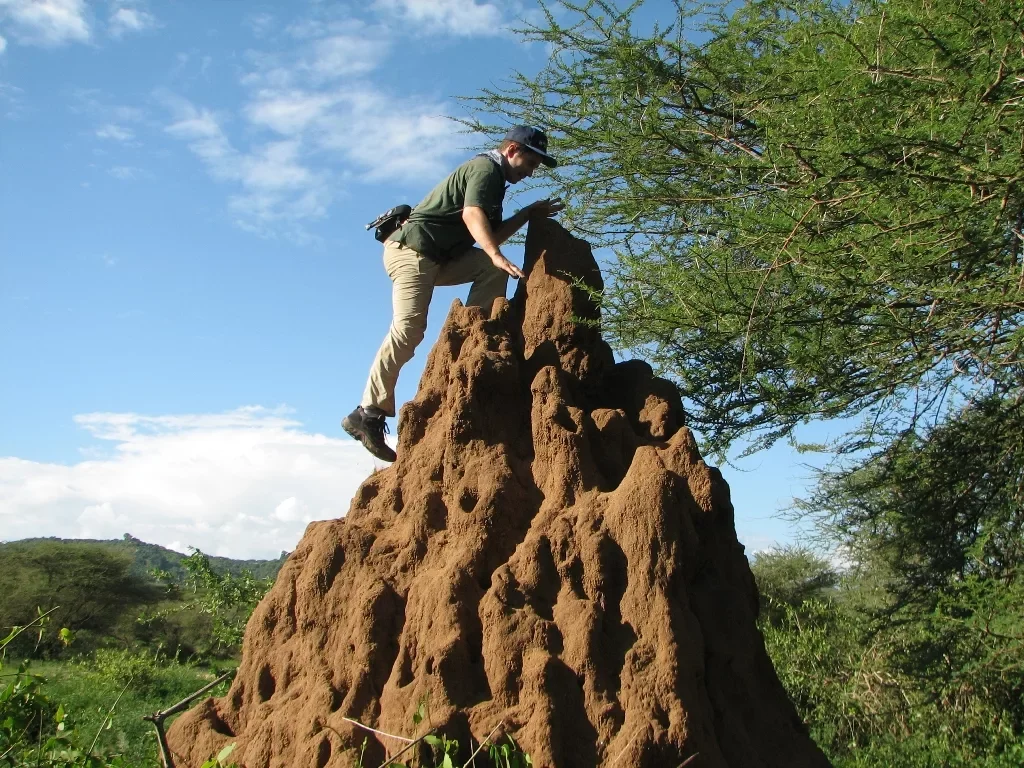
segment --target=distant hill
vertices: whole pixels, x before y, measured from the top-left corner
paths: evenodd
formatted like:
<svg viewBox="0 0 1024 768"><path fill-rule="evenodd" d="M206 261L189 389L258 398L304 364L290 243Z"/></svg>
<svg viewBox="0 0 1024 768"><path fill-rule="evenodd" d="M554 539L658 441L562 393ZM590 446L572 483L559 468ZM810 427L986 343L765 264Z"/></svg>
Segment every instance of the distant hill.
<svg viewBox="0 0 1024 768"><path fill-rule="evenodd" d="M24 547L43 542L62 544L66 543L91 544L103 549L130 555L133 561L131 572L141 577L149 577L152 570L157 569L169 572L181 583L187 574L180 562L187 556L164 547L142 541L126 533L121 540L65 539L53 537L24 539L16 541L0 543L0 549L13 546ZM283 551L278 559L270 560L242 560L213 556L206 553L214 570L219 573L239 574L244 570L248 570L257 578L275 578L289 553Z"/></svg>

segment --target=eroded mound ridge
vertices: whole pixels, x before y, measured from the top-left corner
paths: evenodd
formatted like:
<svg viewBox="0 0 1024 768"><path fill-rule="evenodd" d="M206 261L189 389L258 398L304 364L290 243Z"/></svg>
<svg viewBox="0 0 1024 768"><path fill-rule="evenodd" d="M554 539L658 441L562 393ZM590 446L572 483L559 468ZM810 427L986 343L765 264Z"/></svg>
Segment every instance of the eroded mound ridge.
<svg viewBox="0 0 1024 768"><path fill-rule="evenodd" d="M530 225L525 279L511 304L500 299L490 314L455 302L426 366L416 399L401 409L397 462L362 484L345 519L312 523L247 626L241 667L227 696L205 701L175 722L168 736L180 765L197 766L227 743L238 743L232 758L248 768L354 766L364 737L371 736L362 764L376 767L402 744L358 730L346 717L392 734L414 735L413 714L426 697L432 723L465 746L503 723L540 767L625 766L732 768L827 766L827 761L807 737L772 668L755 625L758 596L736 534L728 488L718 470L705 464L688 429L676 389L638 361L616 364L597 327L575 319L597 319L597 310L574 280L600 288L600 273L588 246L551 221Z"/></svg>

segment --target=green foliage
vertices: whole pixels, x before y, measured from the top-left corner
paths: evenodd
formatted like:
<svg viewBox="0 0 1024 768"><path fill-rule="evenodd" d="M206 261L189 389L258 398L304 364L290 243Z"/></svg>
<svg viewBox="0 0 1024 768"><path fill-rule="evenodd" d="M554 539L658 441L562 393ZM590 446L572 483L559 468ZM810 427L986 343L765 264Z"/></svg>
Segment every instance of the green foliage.
<svg viewBox="0 0 1024 768"><path fill-rule="evenodd" d="M996 396L969 403L954 419L919 434L908 434L846 470L827 473L813 498L803 505L834 538L847 542L849 554L864 570L882 575L883 596L865 614L877 631L900 636L891 654L891 664L905 674L928 681L935 698L953 710L970 709L982 700L996 725L1024 734L1024 586L1020 579L1024 553L1024 410L1020 403Z"/></svg>
<svg viewBox="0 0 1024 768"><path fill-rule="evenodd" d="M751 563L751 569L759 588L761 615L771 621L783 618L785 611L780 611L782 607L798 608L816 598L825 598L839 583L839 575L828 562L810 550L802 547L786 547L776 550L758 552Z"/></svg>
<svg viewBox="0 0 1024 768"><path fill-rule="evenodd" d="M19 626L32 621L41 605L59 605L52 620L76 635L79 647L86 648L95 645L102 636L112 632L121 618L143 604L159 599L159 590L155 584L132 574L130 558L83 544L60 544L49 542L31 545L18 542L0 547L0 626ZM7 651L19 655L59 653L64 646L58 635L47 635L42 641L35 641L23 634Z"/></svg>
<svg viewBox="0 0 1024 768"><path fill-rule="evenodd" d="M108 645L120 647L148 646L155 652L167 652L184 658L226 653L222 637L215 637L213 615L196 604L182 605L182 590L168 590L167 583L161 584L139 565L157 563L167 567L162 571L173 584L182 585L191 577L187 566L194 561L185 556L126 536L125 541L109 542L42 539L0 544L0 626L21 626L35 618L39 605L61 605L52 620L74 634L78 654ZM282 561L234 561L203 556L211 573L231 575L244 593L247 584L266 581L264 574L275 575ZM36 642L31 635L21 635L8 650L8 654L46 658L59 656L66 645L58 635L48 634L42 642ZM243 567L249 563L257 569L254 573ZM226 615L228 624L235 619Z"/></svg>
<svg viewBox="0 0 1024 768"><path fill-rule="evenodd" d="M421 742L430 749L430 762L424 762L423 755L418 759L408 758L404 761L390 760L385 764L390 768L411 768L415 765L424 768L456 768L459 764L459 743L457 739L451 739L442 733L437 733L437 728L431 728L423 736L409 744L405 751L412 749ZM510 735L506 735L504 742L492 742L493 731L479 747L473 750L466 762L461 764L463 768L476 765L478 758L484 764L492 765L496 768L527 768L533 764L530 756L524 752ZM417 708L412 717L414 729L424 723L430 724L429 706L428 701L425 696L418 703ZM365 768L364 758L369 739L364 737L356 765L360 768ZM395 756L402 757L402 753Z"/></svg>
<svg viewBox="0 0 1024 768"><path fill-rule="evenodd" d="M134 683L141 687L149 686L158 674L160 666L158 658L144 652L136 652L125 649L98 649L82 663L117 685L125 686Z"/></svg>
<svg viewBox="0 0 1024 768"><path fill-rule="evenodd" d="M168 610L146 617L144 621L162 619L182 611L195 611L210 619L214 651L225 653L235 653L240 649L246 623L258 603L274 583L272 578L258 579L249 571L243 570L237 575L216 572L213 567L209 557L197 549L192 548L192 554L181 562L187 575L183 583L178 583L166 572L157 573L157 577L163 582L172 594L185 596L184 602Z"/></svg>
<svg viewBox="0 0 1024 768"><path fill-rule="evenodd" d="M713 451L758 434L766 445L809 418L869 414L872 420L910 422L941 411L950 388L1019 389L1023 343L1020 261L1024 204L1020 138L1024 130L1024 61L1018 52L1023 13L1017 0L857 0L850 2L753 0L701 10L657 11L659 25L643 30L635 4L624 11L600 0L567 6L524 34L551 47L550 62L535 76L516 75L509 89L485 92L475 102L508 120L537 122L552 129L561 166L543 182L572 203L566 218L577 230L616 246L602 327L615 343L645 356L677 383L689 407L690 421Z"/></svg>
<svg viewBox="0 0 1024 768"><path fill-rule="evenodd" d="M914 624L877 624L870 606L873 581L855 572L847 575L827 597L811 597L795 604L779 603L759 622L768 652L783 683L815 739L838 768L863 768L894 765L927 768L982 765L991 768L1009 768L1020 764L1024 731L1016 722L1011 703L981 687L950 687L944 679L931 676L929 670L906 665L905 654L922 636ZM777 592L774 584L758 581L763 593ZM801 570L806 563L797 552L793 569ZM822 574L832 572L825 563ZM776 568L768 575L786 571Z"/></svg>
<svg viewBox="0 0 1024 768"><path fill-rule="evenodd" d="M169 572L175 580L183 580L187 574L181 562L187 557L176 551L138 539L126 532L120 540L64 539L52 537L21 540L13 544L30 547L48 545L61 546L71 544L80 545L84 544L111 554L130 557L132 574L141 578L148 578L153 571ZM210 556L211 565L219 572L238 575L244 570L248 570L257 578L274 578L288 556L288 552L282 552L276 560L238 560L222 557ZM0 550L11 545L0 543Z"/></svg>
<svg viewBox="0 0 1024 768"><path fill-rule="evenodd" d="M118 754L126 764L146 768L158 764L158 749L152 725L142 720L141 716L165 709L215 679L217 672L161 658L153 660L149 669L140 676L126 678L124 667L106 661L96 665L90 657L77 662L46 662L33 664L33 669L46 679L41 688L49 698L62 704L77 728L92 737L99 733L95 748L107 754ZM223 695L228 687L225 682L211 695ZM117 706L110 710L116 700Z"/></svg>
<svg viewBox="0 0 1024 768"><path fill-rule="evenodd" d="M116 757L108 757L94 751L99 734L87 748L83 736L74 726L69 727L69 720L63 704L55 704L43 691L44 678L31 672L26 663L20 664L13 672L5 670L5 664L0 661L0 680L5 681L0 691L0 766L17 766L31 764L47 768L120 768L122 761ZM14 628L0 644L0 653L5 659L7 647L30 626L39 626L40 638L45 628L47 615L42 613L31 625Z"/></svg>
<svg viewBox="0 0 1024 768"><path fill-rule="evenodd" d="M429 734L424 738L424 742L431 748L436 768L454 768L454 760L458 753L459 742L454 739L448 739L444 734L438 735Z"/></svg>
<svg viewBox="0 0 1024 768"><path fill-rule="evenodd" d="M3 645L4 654L56 656L58 651L76 639L76 649L85 652L79 662L23 664L14 671L0 671L0 766L30 764L44 766L151 766L158 761L153 729L139 718L183 698L213 678L209 673L167 659L163 649L173 647L177 653L216 649L223 655L236 651L246 619L271 583L242 569L237 575L216 572L210 558L195 550L190 558L181 558L185 582L174 586L178 593L168 596L167 586L136 575L127 556L96 543L45 541L14 543L0 547L0 608L6 621L17 624ZM72 609L56 608L43 615L33 604L45 599L44 586L73 602ZM46 631L50 619L70 622L57 633ZM149 605L151 613L141 623L135 620L138 605ZM140 643L155 646L155 650L139 650Z"/></svg>
<svg viewBox="0 0 1024 768"><path fill-rule="evenodd" d="M226 762L236 747L236 743L232 743L227 745L214 757L202 764L202 768L234 768L235 764Z"/></svg>
<svg viewBox="0 0 1024 768"><path fill-rule="evenodd" d="M533 765L530 756L523 751L509 734L504 743L496 744L490 744L488 748L488 755L497 768L526 768Z"/></svg>

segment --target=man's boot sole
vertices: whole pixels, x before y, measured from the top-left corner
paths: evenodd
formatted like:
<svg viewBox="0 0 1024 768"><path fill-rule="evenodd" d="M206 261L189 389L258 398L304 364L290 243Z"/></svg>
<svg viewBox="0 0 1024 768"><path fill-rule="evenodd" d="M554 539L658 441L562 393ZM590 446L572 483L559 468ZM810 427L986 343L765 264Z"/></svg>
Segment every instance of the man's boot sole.
<svg viewBox="0 0 1024 768"><path fill-rule="evenodd" d="M356 427L351 425L347 416L342 420L341 425L344 431L362 444L371 455L380 460L392 463L396 460L397 456L393 451L391 455L380 455L374 448L366 436Z"/></svg>

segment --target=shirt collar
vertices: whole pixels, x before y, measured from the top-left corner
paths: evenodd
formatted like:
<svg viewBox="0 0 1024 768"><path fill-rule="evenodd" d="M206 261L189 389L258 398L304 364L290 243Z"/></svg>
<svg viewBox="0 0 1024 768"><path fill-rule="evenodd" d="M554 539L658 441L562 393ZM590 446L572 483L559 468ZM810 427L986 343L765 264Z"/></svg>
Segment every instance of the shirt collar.
<svg viewBox="0 0 1024 768"><path fill-rule="evenodd" d="M508 167L509 169L507 158L496 149L492 149L482 154L487 156L501 168L506 181L509 181L508 174Z"/></svg>

